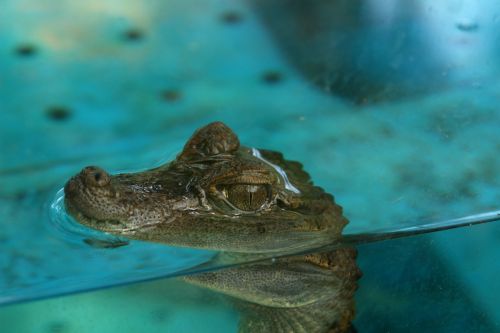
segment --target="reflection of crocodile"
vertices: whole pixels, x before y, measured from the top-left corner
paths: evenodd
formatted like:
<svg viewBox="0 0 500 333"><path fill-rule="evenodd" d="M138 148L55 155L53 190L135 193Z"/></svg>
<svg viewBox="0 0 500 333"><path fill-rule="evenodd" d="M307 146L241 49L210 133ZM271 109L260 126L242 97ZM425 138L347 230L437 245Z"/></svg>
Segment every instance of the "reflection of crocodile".
<svg viewBox="0 0 500 333"><path fill-rule="evenodd" d="M284 160L281 154L269 151L240 147L238 137L223 123L212 123L198 130L186 144L181 154L171 163L144 172L111 176L98 167L86 167L65 185L65 202L68 212L81 223L93 228L135 239L228 252L235 255L284 253L333 242L340 234L347 221L331 196L313 185L299 163ZM327 253L297 256L185 277L187 281L232 296L241 310L240 332L350 332L354 311L353 296L360 273L355 263L355 249L343 248Z"/></svg>

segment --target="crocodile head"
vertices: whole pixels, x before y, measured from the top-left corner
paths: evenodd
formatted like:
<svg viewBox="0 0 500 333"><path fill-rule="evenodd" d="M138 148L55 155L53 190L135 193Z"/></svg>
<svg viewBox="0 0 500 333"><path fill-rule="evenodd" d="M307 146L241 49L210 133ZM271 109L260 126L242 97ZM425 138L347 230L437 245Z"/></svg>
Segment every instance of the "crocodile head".
<svg viewBox="0 0 500 333"><path fill-rule="evenodd" d="M342 209L334 203L333 197L314 185L299 163L285 160L280 153L241 146L235 133L221 122L215 122L197 130L174 161L159 167L143 172L111 175L99 167L89 166L70 179L65 186L65 205L68 212L79 222L92 228L133 239L160 242L165 244L234 252L258 253L293 250L329 243L339 236L347 221L342 215Z"/></svg>

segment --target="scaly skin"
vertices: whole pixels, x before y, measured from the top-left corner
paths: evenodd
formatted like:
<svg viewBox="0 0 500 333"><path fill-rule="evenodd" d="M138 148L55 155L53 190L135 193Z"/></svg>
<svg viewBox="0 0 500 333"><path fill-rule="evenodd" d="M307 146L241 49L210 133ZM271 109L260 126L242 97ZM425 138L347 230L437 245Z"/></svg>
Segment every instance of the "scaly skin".
<svg viewBox="0 0 500 333"><path fill-rule="evenodd" d="M314 186L299 163L285 160L280 153L240 146L237 136L224 124L217 121L197 130L174 161L160 167L140 173L110 175L99 167L87 167L65 184L65 204L68 212L79 222L92 228L134 239L157 242L172 245L217 250L233 256L288 253L334 242L348 221L342 216L342 208L335 204L331 195ZM353 296L360 273L355 263L355 250L346 248L327 253L279 259L273 263L260 263L187 277L187 281L232 296L243 314L239 332L348 332L354 314Z"/></svg>

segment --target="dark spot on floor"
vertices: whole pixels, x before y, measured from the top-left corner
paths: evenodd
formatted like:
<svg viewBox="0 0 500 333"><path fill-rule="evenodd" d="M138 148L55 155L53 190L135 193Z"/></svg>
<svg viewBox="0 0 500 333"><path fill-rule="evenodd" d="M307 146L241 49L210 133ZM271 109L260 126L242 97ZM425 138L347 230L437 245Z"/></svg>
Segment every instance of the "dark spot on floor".
<svg viewBox="0 0 500 333"><path fill-rule="evenodd" d="M36 47L34 45L30 44L20 44L15 48L15 52L18 56L25 57L30 57L36 55L36 54L38 51Z"/></svg>
<svg viewBox="0 0 500 333"><path fill-rule="evenodd" d="M169 316L167 311L164 309L156 309L152 311L151 312L151 316L154 321L159 323L166 322Z"/></svg>
<svg viewBox="0 0 500 333"><path fill-rule="evenodd" d="M23 192L19 192L13 195L13 198L18 201L22 201L28 197L28 192L26 191L21 191Z"/></svg>
<svg viewBox="0 0 500 333"><path fill-rule="evenodd" d="M0 243L6 243L9 239L10 238L6 235L2 234L0 234Z"/></svg>
<svg viewBox="0 0 500 333"><path fill-rule="evenodd" d="M383 136L387 138L395 136L394 135L394 131L388 126L382 126L380 130L380 131L382 135Z"/></svg>
<svg viewBox="0 0 500 333"><path fill-rule="evenodd" d="M181 93L177 90L173 89L168 89L164 91L163 91L161 95L162 99L169 102L173 102L177 101L182 97Z"/></svg>
<svg viewBox="0 0 500 333"><path fill-rule="evenodd" d="M144 33L139 29L135 28L131 28L124 32L123 36L125 40L130 41L138 41L144 38Z"/></svg>
<svg viewBox="0 0 500 333"><path fill-rule="evenodd" d="M71 110L65 107L61 106L52 106L54 107L50 107L46 110L46 114L48 118L54 121L64 121L70 118L71 116Z"/></svg>
<svg viewBox="0 0 500 333"><path fill-rule="evenodd" d="M53 321L55 322L51 322L48 324L46 332L51 333L60 333L69 332L69 329L68 324L62 321Z"/></svg>
<svg viewBox="0 0 500 333"><path fill-rule="evenodd" d="M271 70L264 72L261 77L261 78L264 83L271 84L275 84L279 83L283 80L283 76L281 72L274 70Z"/></svg>
<svg viewBox="0 0 500 333"><path fill-rule="evenodd" d="M227 11L222 14L220 18L221 18L221 21L227 24L235 24L240 22L243 20L243 16L239 13L235 11Z"/></svg>

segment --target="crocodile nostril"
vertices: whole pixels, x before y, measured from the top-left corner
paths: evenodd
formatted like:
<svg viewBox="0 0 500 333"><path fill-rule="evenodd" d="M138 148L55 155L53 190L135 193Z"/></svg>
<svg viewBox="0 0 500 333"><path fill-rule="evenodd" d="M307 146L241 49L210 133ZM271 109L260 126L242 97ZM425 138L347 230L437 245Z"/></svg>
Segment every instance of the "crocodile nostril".
<svg viewBox="0 0 500 333"><path fill-rule="evenodd" d="M99 182L102 178L102 173L98 172L97 171L94 175L94 178L96 182Z"/></svg>
<svg viewBox="0 0 500 333"><path fill-rule="evenodd" d="M84 178L87 185L89 185L101 187L107 185L110 181L110 177L108 173L102 169L98 167L92 166L88 166L90 167L87 167L82 170L82 174Z"/></svg>

